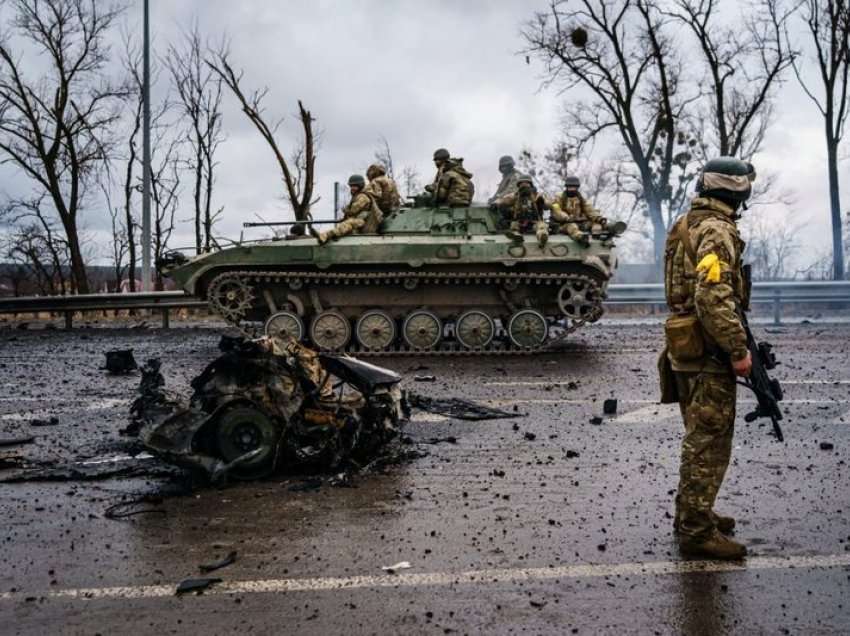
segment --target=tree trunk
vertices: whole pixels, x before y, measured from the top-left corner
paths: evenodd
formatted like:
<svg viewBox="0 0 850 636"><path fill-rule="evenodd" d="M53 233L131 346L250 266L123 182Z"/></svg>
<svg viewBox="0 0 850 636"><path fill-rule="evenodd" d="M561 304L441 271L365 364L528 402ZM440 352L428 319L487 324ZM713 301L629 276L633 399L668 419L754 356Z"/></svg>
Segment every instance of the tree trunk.
<svg viewBox="0 0 850 636"><path fill-rule="evenodd" d="M833 280L843 280L845 276L841 211L837 153L838 147L838 141L831 135L831 131L827 129L828 172L833 248Z"/></svg>

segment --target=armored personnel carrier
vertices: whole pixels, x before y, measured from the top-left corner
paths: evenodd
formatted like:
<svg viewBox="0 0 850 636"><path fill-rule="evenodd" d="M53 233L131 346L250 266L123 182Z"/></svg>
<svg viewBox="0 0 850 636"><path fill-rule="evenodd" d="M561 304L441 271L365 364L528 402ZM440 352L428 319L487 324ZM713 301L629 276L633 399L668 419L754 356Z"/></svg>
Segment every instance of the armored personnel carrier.
<svg viewBox="0 0 850 636"><path fill-rule="evenodd" d="M530 352L543 348L556 332L561 336L600 318L607 284L616 267L615 237L625 226L618 222L612 230L593 236L587 248L563 234L553 234L542 248L531 234L519 240L506 234L500 213L475 204L467 208L405 207L386 217L378 234L348 236L321 246L311 237L295 237L242 244L171 264L165 272L188 292L208 300L211 310L247 334L286 332L320 350L363 354L406 352L434 354L453 353Z"/></svg>

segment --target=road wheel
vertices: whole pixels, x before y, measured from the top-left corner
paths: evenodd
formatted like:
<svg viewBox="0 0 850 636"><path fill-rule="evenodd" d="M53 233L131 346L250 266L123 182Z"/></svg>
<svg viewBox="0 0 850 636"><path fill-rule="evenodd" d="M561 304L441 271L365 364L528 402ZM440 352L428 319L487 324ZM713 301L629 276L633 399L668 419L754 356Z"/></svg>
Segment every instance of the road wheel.
<svg viewBox="0 0 850 636"><path fill-rule="evenodd" d="M369 350L378 351L389 348L396 339L396 324L392 317L382 310L370 310L363 314L358 320L355 327L356 340L365 348Z"/></svg>
<svg viewBox="0 0 850 636"><path fill-rule="evenodd" d="M461 315L458 319L455 326L456 336L461 345L468 349L478 349L483 348L490 344L495 334L495 324L492 318L483 312L478 310L470 310Z"/></svg>
<svg viewBox="0 0 850 636"><path fill-rule="evenodd" d="M349 343L351 336L351 326L347 317L337 310L326 310L317 315L313 320L310 329L310 335L313 342L319 350L337 351L342 350Z"/></svg>
<svg viewBox="0 0 850 636"><path fill-rule="evenodd" d="M508 323L508 334L511 341L514 345L524 348L533 348L542 345L546 340L548 336L548 325L545 316L538 311L531 309L524 309L513 314Z"/></svg>
<svg viewBox="0 0 850 636"><path fill-rule="evenodd" d="M298 315L288 311L282 311L276 313L269 317L265 324L265 331L266 335L271 337L280 336L290 336L297 341L301 341L304 336L304 325Z"/></svg>
<svg viewBox="0 0 850 636"><path fill-rule="evenodd" d="M417 310L408 315L403 324L402 331L405 342L413 349L427 351L436 347L442 338L443 326L439 318L431 312L424 310Z"/></svg>

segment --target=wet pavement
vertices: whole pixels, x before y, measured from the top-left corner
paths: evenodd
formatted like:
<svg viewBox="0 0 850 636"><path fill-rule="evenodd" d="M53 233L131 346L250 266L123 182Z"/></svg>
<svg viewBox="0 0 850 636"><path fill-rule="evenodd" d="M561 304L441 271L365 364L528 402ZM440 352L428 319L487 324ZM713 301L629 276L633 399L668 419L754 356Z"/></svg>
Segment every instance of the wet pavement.
<svg viewBox="0 0 850 636"><path fill-rule="evenodd" d="M18 455L29 461L90 462L89 466L142 466L135 476L86 481L0 483L0 633L84 633L149 633L453 633L848 633L850 618L850 325L757 326L759 334L773 341L782 363L776 374L785 387L785 445L768 436L768 423L738 420L733 460L717 509L739 519L737 538L748 545L752 556L743 565L683 561L671 532L672 493L676 486L680 424L676 409L656 404L655 360L660 324L601 324L577 333L566 352L528 357L376 359L405 375L405 387L423 395L471 399L517 413L517 418L468 422L416 411L405 432L415 441L454 438L455 442L413 445L428 455L355 480L353 489L319 485L291 475L222 489L193 490L153 469L153 459L127 459L131 446L119 435L140 376L109 376L102 369L107 349L133 348L137 362L160 356L168 385L182 389L216 354L220 332L213 329L132 330L96 329L69 333L0 331L0 437L34 436L32 444L0 448L0 458ZM174 596L179 581L203 575L222 579L200 595ZM236 550L236 563L205 575L197 569ZM110 519L105 514L117 503L147 496L149 500L120 509L140 513ZM603 416L603 400L618 398L617 415ZM381 568L404 561L412 567L388 573ZM754 402L740 389L741 413ZM414 382L416 375L435 375L436 382ZM15 471L0 468L0 480Z"/></svg>

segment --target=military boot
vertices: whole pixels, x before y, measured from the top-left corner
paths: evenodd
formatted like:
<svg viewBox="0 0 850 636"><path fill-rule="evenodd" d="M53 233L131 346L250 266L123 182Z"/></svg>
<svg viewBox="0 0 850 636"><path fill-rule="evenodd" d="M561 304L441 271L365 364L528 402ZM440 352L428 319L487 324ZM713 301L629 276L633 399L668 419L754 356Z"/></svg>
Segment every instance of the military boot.
<svg viewBox="0 0 850 636"><path fill-rule="evenodd" d="M715 527L723 534L729 534L733 532L736 525L736 521L733 517L720 515L712 511L711 515L713 519ZM674 533L678 533L680 529L680 522L677 515L674 519Z"/></svg>
<svg viewBox="0 0 850 636"><path fill-rule="evenodd" d="M327 238L326 233L316 230L311 224L306 226L311 236L316 239L320 246L325 244L327 242Z"/></svg>
<svg viewBox="0 0 850 636"><path fill-rule="evenodd" d="M731 560L742 559L747 555L747 550L744 545L734 541L715 529L708 535L704 537L695 537L682 534L679 539L680 551L687 556L702 557L713 559Z"/></svg>

